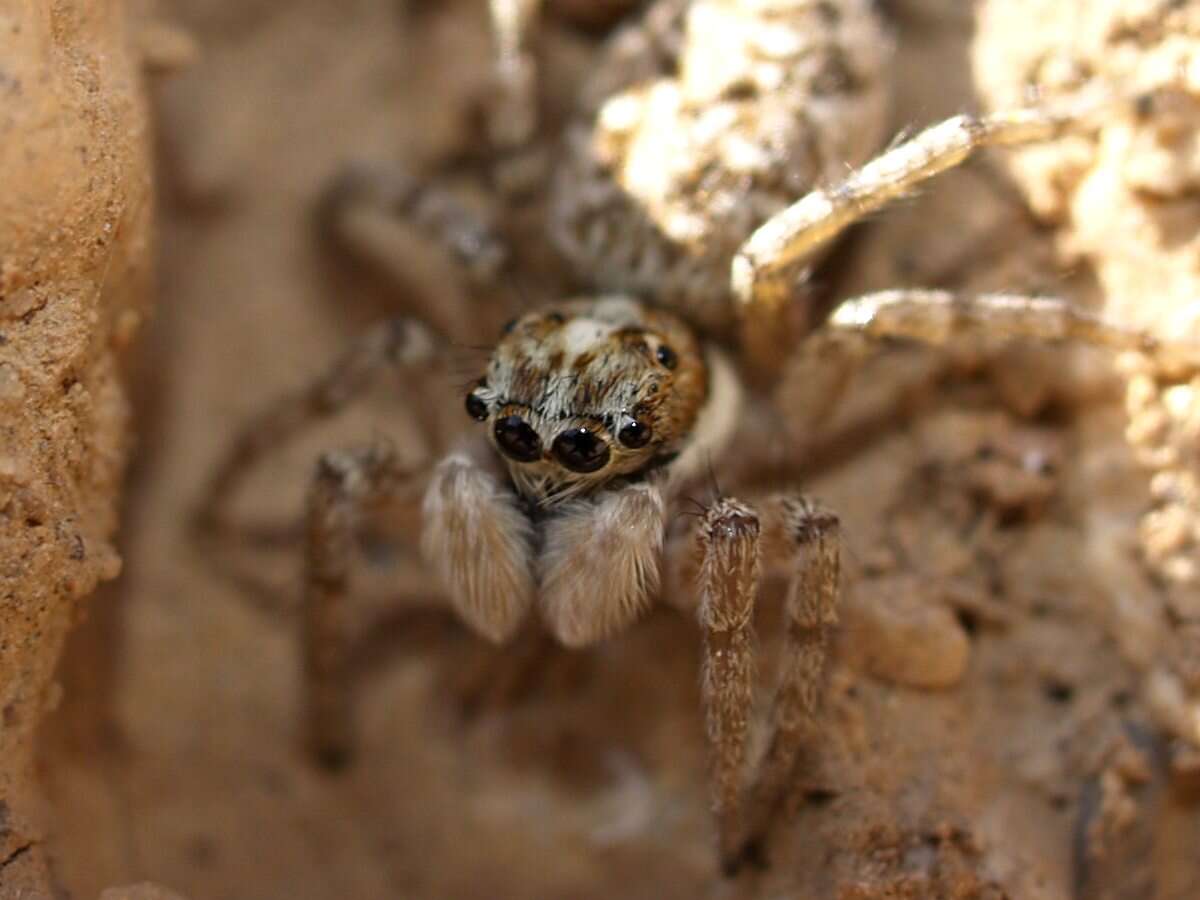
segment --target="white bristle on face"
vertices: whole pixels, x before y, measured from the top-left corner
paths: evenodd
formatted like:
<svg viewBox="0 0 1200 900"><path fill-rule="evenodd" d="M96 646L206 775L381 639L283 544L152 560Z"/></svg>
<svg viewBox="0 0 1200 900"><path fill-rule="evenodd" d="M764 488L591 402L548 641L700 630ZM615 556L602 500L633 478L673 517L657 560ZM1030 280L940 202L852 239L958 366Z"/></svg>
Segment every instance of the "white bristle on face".
<svg viewBox="0 0 1200 900"><path fill-rule="evenodd" d="M616 329L614 325L591 318L579 318L569 322L564 326L557 342L566 355L566 361L568 365L584 354L592 351L609 338Z"/></svg>

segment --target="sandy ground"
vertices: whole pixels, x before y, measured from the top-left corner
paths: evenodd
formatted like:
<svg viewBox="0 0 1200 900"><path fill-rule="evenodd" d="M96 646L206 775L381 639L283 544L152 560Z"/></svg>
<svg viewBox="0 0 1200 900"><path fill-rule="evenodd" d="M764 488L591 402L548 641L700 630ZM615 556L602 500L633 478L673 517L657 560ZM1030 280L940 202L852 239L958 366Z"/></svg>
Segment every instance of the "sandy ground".
<svg viewBox="0 0 1200 900"><path fill-rule="evenodd" d="M440 616L390 617L366 641L357 699L362 748L355 767L337 778L315 772L297 748L296 558L265 555L260 574L279 587L266 601L223 578L186 535L185 515L235 425L326 361L387 302L321 256L309 217L318 190L346 159L427 158L455 137L453 122L487 58L482 3L425 4L175 0L162 10L201 42L202 60L157 91L163 199L159 313L138 374L140 450L127 507L122 580L92 600L88 623L73 636L63 672L64 703L45 736L46 777L59 822L52 842L59 875L75 897L94 897L104 886L152 878L196 900L228 898L567 897L1200 897L1200 817L1165 776L1166 745L1146 723L1131 636L1111 634L1111 606L1157 602L1131 551L1146 484L1122 442L1118 391L1102 377L1089 377L1087 407L1028 399L1028 385L978 375L918 392L904 415L846 445L804 483L843 515L848 536L849 598L830 686L828 741L797 787L810 798L772 832L770 871L730 883L716 878L698 694L698 635L693 625L665 612L595 651L555 663L544 681L520 704L464 717L454 698L492 652ZM824 277L838 294L908 282L1060 290L1088 299L1087 274L1053 272L1039 235L996 170L978 164L867 228ZM889 3L900 37L897 127L923 123L972 104L966 55L972 24L969 6L944 0ZM315 449L387 434L406 441L414 424L377 415L347 418L276 462L246 491L245 509L295 518ZM902 647L959 653L966 669L941 690L906 688L896 642L872 634L881 607L899 624L919 623ZM1014 488L1002 465L1017 444L1056 461L1035 483ZM1063 357L1005 356L1021 372ZM452 384L435 384L452 415L461 416ZM769 613L759 627L766 649L775 647ZM1090 356L1073 368L1104 372ZM1036 418L1015 415L1028 400Z"/></svg>
<svg viewBox="0 0 1200 900"><path fill-rule="evenodd" d="M140 76L141 60L129 39L131 15L123 2L0 3L0 170L5 187L0 193L0 895L45 898L51 890L43 843L43 807L33 775L38 725L59 694L55 668L80 604L121 569L113 538L118 528L131 412L122 372L151 296L153 185L148 110Z"/></svg>

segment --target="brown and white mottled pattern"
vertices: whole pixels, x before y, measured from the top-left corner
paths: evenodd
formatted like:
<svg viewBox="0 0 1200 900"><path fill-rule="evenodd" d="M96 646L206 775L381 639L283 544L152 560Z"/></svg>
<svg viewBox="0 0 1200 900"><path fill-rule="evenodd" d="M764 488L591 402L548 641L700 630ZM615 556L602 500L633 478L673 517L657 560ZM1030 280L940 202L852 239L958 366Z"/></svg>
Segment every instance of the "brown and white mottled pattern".
<svg viewBox="0 0 1200 900"><path fill-rule="evenodd" d="M770 714L770 741L760 767L747 814L747 852L756 852L793 776L802 751L818 745L820 734L820 709L831 635L838 622L837 607L840 594L841 562L841 538L839 517L808 498L800 496L775 497L770 510L774 534L768 536L774 564L785 571L790 579L786 603L786 636L777 689Z"/></svg>
<svg viewBox="0 0 1200 900"><path fill-rule="evenodd" d="M549 236L587 284L649 296L713 332L727 331L736 319L728 285L730 261L741 243L764 221L813 188L834 181L875 153L884 139L888 102L889 36L869 0L752 0L748 2L659 0L640 22L614 37L583 99L583 117L568 129L550 203Z"/></svg>
<svg viewBox="0 0 1200 900"><path fill-rule="evenodd" d="M742 818L742 797L750 719L753 709L755 671L753 617L760 573L759 520L753 510L738 501L723 499L708 509L696 535L701 564L697 581L699 590L699 619L704 639L702 698L712 755L713 805L718 828L719 853L724 866L735 867L745 833Z"/></svg>
<svg viewBox="0 0 1200 900"><path fill-rule="evenodd" d="M683 321L623 296L557 304L516 319L496 346L483 377L470 394L486 405L490 439L496 444L496 433L490 426L507 417L517 417L534 429L540 444L536 461L508 461L511 477L521 493L541 504L556 504L674 457L686 446L708 398L708 371L700 343ZM585 429L608 447L608 463L592 472L572 472L554 458L555 437L574 429ZM635 421L649 431L646 444L627 447L619 438L622 428Z"/></svg>

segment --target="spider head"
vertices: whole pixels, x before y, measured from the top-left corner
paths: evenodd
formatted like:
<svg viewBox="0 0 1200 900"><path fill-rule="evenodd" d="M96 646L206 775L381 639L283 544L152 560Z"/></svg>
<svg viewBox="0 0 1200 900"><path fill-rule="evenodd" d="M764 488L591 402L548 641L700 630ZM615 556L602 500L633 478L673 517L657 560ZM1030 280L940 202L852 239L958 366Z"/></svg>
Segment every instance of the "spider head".
<svg viewBox="0 0 1200 900"><path fill-rule="evenodd" d="M485 374L468 392L465 403L467 413L487 428L489 440L508 466L513 482L523 495L547 505L592 491L617 478L636 477L670 461L686 441L707 396L707 372L698 340L680 319L621 296L563 302L523 316L510 324L492 354Z"/></svg>

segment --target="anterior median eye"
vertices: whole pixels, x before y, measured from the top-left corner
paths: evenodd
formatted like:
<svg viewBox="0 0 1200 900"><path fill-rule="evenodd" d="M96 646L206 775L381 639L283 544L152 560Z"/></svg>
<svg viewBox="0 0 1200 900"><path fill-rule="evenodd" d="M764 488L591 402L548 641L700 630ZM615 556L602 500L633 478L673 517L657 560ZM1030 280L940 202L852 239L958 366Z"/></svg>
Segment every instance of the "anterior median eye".
<svg viewBox="0 0 1200 900"><path fill-rule="evenodd" d="M637 449L646 445L650 439L652 432L650 427L637 420L631 420L619 430L617 435L619 442L628 448Z"/></svg>
<svg viewBox="0 0 1200 900"><path fill-rule="evenodd" d="M670 347L664 344L659 347L656 353L656 357L659 363L668 369L674 369L677 364L677 356L674 350Z"/></svg>
<svg viewBox="0 0 1200 900"><path fill-rule="evenodd" d="M560 463L571 471L586 473L597 471L607 463L610 453L608 445L591 431L585 428L577 428L560 433L556 438L553 445L553 453Z"/></svg>

